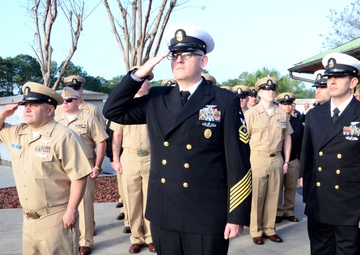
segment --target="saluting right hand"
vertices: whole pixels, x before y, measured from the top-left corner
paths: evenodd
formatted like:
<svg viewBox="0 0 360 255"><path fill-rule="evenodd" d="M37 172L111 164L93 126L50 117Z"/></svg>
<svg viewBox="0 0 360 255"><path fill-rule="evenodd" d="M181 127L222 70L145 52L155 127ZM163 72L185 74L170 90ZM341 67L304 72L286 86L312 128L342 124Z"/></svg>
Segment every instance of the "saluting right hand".
<svg viewBox="0 0 360 255"><path fill-rule="evenodd" d="M142 65L133 75L138 78L141 79L142 79L147 76L147 75L153 71L153 68L165 58L169 55L170 51L168 49L163 55L159 55L155 57L151 58Z"/></svg>
<svg viewBox="0 0 360 255"><path fill-rule="evenodd" d="M17 104L7 104L9 105L5 105L3 109L1 110L0 115L0 119L4 119L8 117L13 115L16 110L17 110L19 105Z"/></svg>

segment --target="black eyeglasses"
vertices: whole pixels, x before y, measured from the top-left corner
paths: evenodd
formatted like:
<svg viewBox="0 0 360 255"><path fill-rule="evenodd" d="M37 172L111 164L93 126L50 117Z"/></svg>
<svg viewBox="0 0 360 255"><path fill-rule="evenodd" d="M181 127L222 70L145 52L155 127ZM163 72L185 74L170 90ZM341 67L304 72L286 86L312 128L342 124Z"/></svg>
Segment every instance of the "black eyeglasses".
<svg viewBox="0 0 360 255"><path fill-rule="evenodd" d="M65 98L64 101L67 101L65 102L70 103L74 100L79 100L76 98Z"/></svg>
<svg viewBox="0 0 360 255"><path fill-rule="evenodd" d="M168 60L177 60L177 59L180 55L181 59L186 60L190 60L193 55L198 56L204 56L204 55L192 52L185 52L179 53L171 52L167 57Z"/></svg>

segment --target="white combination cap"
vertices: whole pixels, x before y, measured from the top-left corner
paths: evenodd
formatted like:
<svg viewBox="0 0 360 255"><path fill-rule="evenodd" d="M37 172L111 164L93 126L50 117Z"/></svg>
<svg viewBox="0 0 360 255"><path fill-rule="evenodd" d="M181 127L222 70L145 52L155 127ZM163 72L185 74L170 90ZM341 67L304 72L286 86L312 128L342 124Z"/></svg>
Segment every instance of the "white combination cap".
<svg viewBox="0 0 360 255"><path fill-rule="evenodd" d="M213 39L209 33L203 29L199 27L192 24L185 23L181 23L171 26L165 33L165 39L168 47L170 51L188 51L192 52L198 50L202 50L206 54L211 52L214 48L215 43Z"/></svg>

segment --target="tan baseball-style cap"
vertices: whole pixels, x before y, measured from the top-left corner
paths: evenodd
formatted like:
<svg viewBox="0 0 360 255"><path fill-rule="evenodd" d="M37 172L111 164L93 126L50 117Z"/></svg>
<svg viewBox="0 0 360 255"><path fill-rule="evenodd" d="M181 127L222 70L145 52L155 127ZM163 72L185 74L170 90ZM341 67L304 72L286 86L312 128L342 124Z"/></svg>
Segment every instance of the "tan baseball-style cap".
<svg viewBox="0 0 360 255"><path fill-rule="evenodd" d="M24 105L25 103L29 103L38 104L47 103L56 107L57 105L61 105L63 102L63 98L54 90L41 84L33 82L28 82L23 85L22 89L24 97L23 97L22 101L18 102L19 105Z"/></svg>

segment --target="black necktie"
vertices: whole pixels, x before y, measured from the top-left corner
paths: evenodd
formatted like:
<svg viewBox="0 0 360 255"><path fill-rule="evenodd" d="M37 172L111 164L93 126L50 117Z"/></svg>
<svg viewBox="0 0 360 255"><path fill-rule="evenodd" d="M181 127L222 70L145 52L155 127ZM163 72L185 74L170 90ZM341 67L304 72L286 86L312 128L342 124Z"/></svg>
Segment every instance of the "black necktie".
<svg viewBox="0 0 360 255"><path fill-rule="evenodd" d="M189 96L190 96L190 92L188 91L181 91L180 93L182 105L183 107L187 101Z"/></svg>
<svg viewBox="0 0 360 255"><path fill-rule="evenodd" d="M335 123L339 116L339 112L340 112L338 108L335 108L333 111L334 115L333 113L332 121L333 125Z"/></svg>

